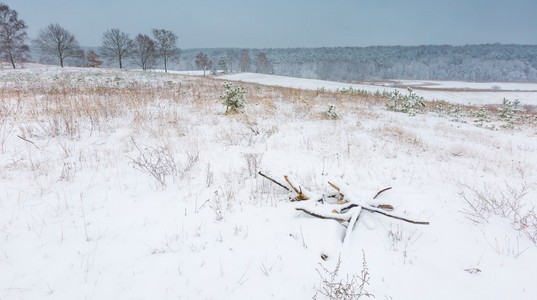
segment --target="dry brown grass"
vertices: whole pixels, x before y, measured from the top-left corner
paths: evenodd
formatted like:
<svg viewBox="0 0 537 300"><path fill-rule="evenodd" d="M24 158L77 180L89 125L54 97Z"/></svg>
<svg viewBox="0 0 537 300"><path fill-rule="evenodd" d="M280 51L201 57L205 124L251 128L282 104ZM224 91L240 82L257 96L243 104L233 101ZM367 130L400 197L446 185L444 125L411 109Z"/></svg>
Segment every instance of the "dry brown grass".
<svg viewBox="0 0 537 300"><path fill-rule="evenodd" d="M290 105L292 112L287 112L291 118L298 118L308 120L322 119L322 112L326 110L326 106L331 103L335 104L341 113L355 113L371 119L378 116L369 109L372 106L381 106L385 104L381 97L370 96L366 96L358 94L347 94L331 91L306 90L302 89L263 85L252 83L239 82L245 88L247 101L247 112L265 117L271 117L278 112L277 102L281 102ZM218 83L216 88L220 89L223 80L216 78L210 78L206 79Z"/></svg>
<svg viewBox="0 0 537 300"><path fill-rule="evenodd" d="M425 148L425 144L423 140L415 133L405 128L401 125L395 124L386 124L377 128L375 131L376 134L398 144L409 146L413 148L417 148L421 149Z"/></svg>
<svg viewBox="0 0 537 300"><path fill-rule="evenodd" d="M42 74L33 79L30 74L25 74L0 84L0 117L4 123L11 122L20 125L22 134L29 136L65 136L71 138L79 138L81 133L88 128L92 131L107 131L119 126L116 122L129 122L128 126L136 133L145 132L157 136L169 134L182 135L188 130L188 115L194 113L206 123L215 123L215 118L223 116L224 108L219 97L223 91L223 79L207 77L203 78L161 74L125 72L112 72L103 70L88 74L66 73L59 72L52 78L46 78ZM336 104L338 115L359 121L380 118L379 109L371 108L382 108L386 102L385 97L356 93L346 93L321 90L306 90L239 82L246 90L246 114L252 119L270 119L281 113L288 119L316 120L323 119L328 103ZM420 139L394 126L387 125L379 129L384 134L416 146L424 146ZM431 111L440 109L445 110L453 105L443 102L430 102L427 108ZM477 107L464 105L460 108L466 113L477 110ZM495 107L485 106L486 111L492 115L496 112ZM535 119L536 110L528 110L526 114ZM228 118L242 118L239 116L224 116Z"/></svg>

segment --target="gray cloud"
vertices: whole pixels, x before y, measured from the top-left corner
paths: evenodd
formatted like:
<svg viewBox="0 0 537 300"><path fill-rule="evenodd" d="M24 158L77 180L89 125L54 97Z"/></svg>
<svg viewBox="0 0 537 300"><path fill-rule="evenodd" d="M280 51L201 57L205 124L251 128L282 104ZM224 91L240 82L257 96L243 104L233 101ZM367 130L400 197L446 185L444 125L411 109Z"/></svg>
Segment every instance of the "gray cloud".
<svg viewBox="0 0 537 300"><path fill-rule="evenodd" d="M39 29L53 22L57 22L75 34L83 46L98 46L103 32L107 29L117 27L133 36L139 33L149 33L151 28L165 28L175 31L179 36L179 43L181 48L208 47L298 47L445 44L510 43L537 44L537 18L533 15L537 10L537 1L531 0L369 0L225 0L170 0L152 1L130 0L15 0L3 2L19 12L19 16L28 23L30 36L35 36Z"/></svg>

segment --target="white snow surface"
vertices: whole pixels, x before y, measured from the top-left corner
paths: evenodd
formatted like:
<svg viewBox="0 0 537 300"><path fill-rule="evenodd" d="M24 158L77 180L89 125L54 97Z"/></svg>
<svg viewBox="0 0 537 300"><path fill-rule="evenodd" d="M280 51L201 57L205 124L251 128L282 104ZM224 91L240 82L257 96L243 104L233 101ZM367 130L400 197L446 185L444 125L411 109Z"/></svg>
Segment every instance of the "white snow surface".
<svg viewBox="0 0 537 300"><path fill-rule="evenodd" d="M453 103L466 104L500 104L505 97L511 101L518 99L522 105L537 105L537 83L515 83L493 82L485 83L442 81L412 81L404 80L380 82L365 82L361 84L353 84L338 82L280 76L255 73L237 73L221 76L227 80L250 82L271 85L311 90L324 89L333 91L350 88L364 90L373 93L376 91L386 91L391 92L397 89L406 92L407 87L412 88L419 96L423 96L427 100L441 100Z"/></svg>
<svg viewBox="0 0 537 300"><path fill-rule="evenodd" d="M522 202L524 213L537 204L537 131L536 127L490 130L428 114L413 117L386 111L382 105L336 103L341 119L331 121L318 117L325 109L325 104L293 101L267 94L267 104L247 102L245 114L226 115L217 93L203 92L202 86L221 86L222 81L171 74L117 70L37 67L20 70L0 70L0 183L0 299L310 299L321 286L321 265L332 271L340 255L342 262L339 278L361 274L364 254L370 277L366 290L379 299L536 299L537 246L508 219L492 215L487 222L472 222L464 212L469 209L460 193L473 200L472 189L498 197L527 186ZM394 205L393 214L416 220L431 221L430 225L413 225L363 210L347 244L341 241L346 229L336 221L316 219L296 211L287 192L254 173L258 169L283 182L283 175L291 175L304 189L320 193L333 191L326 181L337 183L345 193L359 200ZM28 113L35 109L54 109L53 96L76 92L79 86L115 89L128 88L139 83L171 90L169 98L153 97L136 112L121 108L102 122L74 116L52 120L44 115ZM168 178L164 188L150 175L134 167L133 160L141 155L134 143L142 149L168 149L182 172ZM349 87L345 84L256 74L236 74L221 78L308 89ZM142 95L133 94L117 97L112 93L102 113ZM62 120L73 121L79 130L72 135L52 128L63 128ZM44 95L39 90L57 86L57 94ZM485 91L474 98L496 103ZM372 200L377 191L389 185L393 189ZM253 171L247 157L258 157L258 167ZM72 94L76 101L94 101L84 95ZM198 160L187 170L189 156L198 155ZM357 88L375 91L376 86L352 85Z"/></svg>

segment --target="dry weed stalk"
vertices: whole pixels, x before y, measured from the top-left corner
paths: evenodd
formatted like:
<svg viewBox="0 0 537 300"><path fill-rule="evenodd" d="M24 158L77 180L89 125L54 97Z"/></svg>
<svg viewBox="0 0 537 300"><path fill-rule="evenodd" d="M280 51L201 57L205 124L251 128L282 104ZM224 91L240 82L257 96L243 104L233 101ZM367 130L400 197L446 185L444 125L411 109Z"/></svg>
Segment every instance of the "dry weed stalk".
<svg viewBox="0 0 537 300"><path fill-rule="evenodd" d="M248 172L249 176L251 177L255 177L259 171L261 166L263 155L262 153L244 153L243 156Z"/></svg>
<svg viewBox="0 0 537 300"><path fill-rule="evenodd" d="M362 270L360 275L353 274L352 276L347 275L342 278L339 274L342 261L340 255L333 271L329 270L320 263L321 269L322 270L316 269L321 279L321 285L318 289L312 299L318 299L319 294L330 300L355 300L363 297L374 298L374 296L366 290L366 286L369 285L370 276L364 252L362 250Z"/></svg>
<svg viewBox="0 0 537 300"><path fill-rule="evenodd" d="M390 125L384 125L378 130L382 135L390 138L395 140L396 142L406 144L414 147L423 148L425 143L414 133L407 130L402 126Z"/></svg>
<svg viewBox="0 0 537 300"><path fill-rule="evenodd" d="M523 232L533 243L537 244L537 215L535 211L535 207L528 209L524 208L527 204L523 199L529 192L529 187L523 182L520 187L516 187L505 182L505 186L503 189L499 188L491 190L486 185L481 191L474 187L464 186L469 192L471 196L467 196L464 191L460 192L461 197L468 206L462 212L471 220L478 223L489 223L491 216L498 216L510 221L515 230Z"/></svg>
<svg viewBox="0 0 537 300"><path fill-rule="evenodd" d="M177 173L177 165L169 149L165 147L154 148L150 147L141 148L133 139L132 141L135 147L138 151L138 157L134 158L130 158L134 167L153 176L164 188L167 184L167 178L170 176L175 176Z"/></svg>

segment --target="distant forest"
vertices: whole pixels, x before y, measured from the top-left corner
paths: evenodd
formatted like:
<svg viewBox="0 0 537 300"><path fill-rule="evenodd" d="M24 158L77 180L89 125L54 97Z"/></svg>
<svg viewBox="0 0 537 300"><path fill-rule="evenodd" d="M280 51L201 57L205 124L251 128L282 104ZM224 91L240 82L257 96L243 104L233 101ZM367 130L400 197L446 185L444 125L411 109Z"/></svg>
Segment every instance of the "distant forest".
<svg viewBox="0 0 537 300"><path fill-rule="evenodd" d="M339 81L350 81L397 79L424 80L496 81L537 81L537 45L519 45L486 44L482 45L451 46L447 45L407 46L338 47L330 48L247 49L225 48L182 49L179 58L171 61L169 70L194 70L199 69L195 62L197 55L202 51L212 62L213 72L222 69L222 64L231 72L247 71L306 78ZM256 57L261 53L265 53L270 67L260 70L256 64ZM241 65L241 54L247 50L250 61L247 66ZM114 61L105 62L102 66L117 67ZM127 60L126 67L140 68ZM83 62L71 61L71 65L83 65ZM86 52L90 50L98 50L98 48L83 48ZM162 68L157 63L152 68ZM40 56L32 54L35 58Z"/></svg>
<svg viewBox="0 0 537 300"><path fill-rule="evenodd" d="M454 46L444 45L301 48L273 49L240 49L236 48L220 49L188 49L181 51L179 37L171 30L152 28L150 35L140 33L131 39L128 34L117 28L108 29L103 34L100 47L86 48L80 47L75 35L57 23L53 23L41 29L36 37L30 40L26 32L28 27L24 21L18 18L18 13L5 4L0 2L0 67L5 63L15 69L20 62L35 61L54 64L93 67L123 67L148 69L181 70L203 69L204 75L208 72L255 72L325 80L348 81L399 79L422 80L501 81L537 81L537 45L511 45L493 44Z"/></svg>
<svg viewBox="0 0 537 300"><path fill-rule="evenodd" d="M362 47L314 48L264 49L248 49L252 62L249 71L256 72L255 59L257 53L265 52L271 66L270 73L297 77L341 81L396 79L487 81L537 81L537 45L517 45L486 44L482 45L451 46L447 45L431 46L384 46ZM241 49L184 49L176 67L183 70L196 69L194 62L197 53L204 51L213 62L213 68L218 68L218 61L225 60L229 69L237 70L240 63Z"/></svg>

